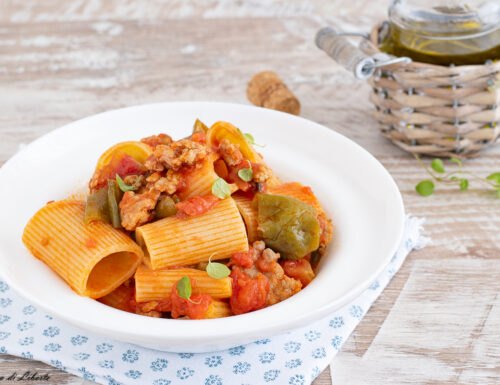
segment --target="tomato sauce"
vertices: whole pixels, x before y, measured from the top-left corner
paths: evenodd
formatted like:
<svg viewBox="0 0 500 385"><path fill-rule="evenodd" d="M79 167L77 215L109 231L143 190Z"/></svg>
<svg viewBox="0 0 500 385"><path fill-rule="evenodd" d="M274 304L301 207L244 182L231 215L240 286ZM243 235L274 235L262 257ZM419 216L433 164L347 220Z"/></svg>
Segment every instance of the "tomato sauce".
<svg viewBox="0 0 500 385"><path fill-rule="evenodd" d="M266 306L267 298L269 291L269 281L267 277L260 273L255 279L245 273L238 267L233 267L231 274L233 289L232 295L230 299L230 304L234 314L241 314L260 309Z"/></svg>
<svg viewBox="0 0 500 385"><path fill-rule="evenodd" d="M235 265L240 266L246 268L251 268L253 265L257 257L255 249L251 248L250 246L249 251L245 252L238 252L233 254L231 258L230 265Z"/></svg>
<svg viewBox="0 0 500 385"><path fill-rule="evenodd" d="M181 298L178 294L177 289L177 284L172 289L171 297L170 297L172 305L171 314L172 318L177 318L183 316L187 316L191 319L201 319L205 318L212 300L213 301L211 296L207 294L201 293L191 295L190 299ZM194 281L190 279L193 287L194 285Z"/></svg>
<svg viewBox="0 0 500 385"><path fill-rule="evenodd" d="M114 155L110 162L101 169L96 170L94 177L97 176L97 183L93 190L95 191L106 186L109 179L115 179L117 173L122 178L129 175L141 175L146 172L146 168L142 164L138 162L131 156L122 152L119 152Z"/></svg>
<svg viewBox="0 0 500 385"><path fill-rule="evenodd" d="M176 203L176 206L178 210L177 217L181 219L192 216L197 216L206 213L218 204L221 199L213 195L206 195L204 196L196 196L192 197L180 202Z"/></svg>
<svg viewBox="0 0 500 385"><path fill-rule="evenodd" d="M304 258L297 260L280 260L280 264L282 267L286 275L290 277L299 280L302 284L304 288L306 286L314 279L315 275L308 259Z"/></svg>
<svg viewBox="0 0 500 385"><path fill-rule="evenodd" d="M200 132L196 132L191 135L190 140L197 142L201 144L205 144L206 142L206 133L203 131L198 131Z"/></svg>
<svg viewBox="0 0 500 385"><path fill-rule="evenodd" d="M252 189L252 183L244 181L238 176L238 171L242 169L249 168L251 168L251 164L248 160L244 159L241 162L235 166L229 168L228 178L228 182L231 183L235 183L241 191L248 191Z"/></svg>

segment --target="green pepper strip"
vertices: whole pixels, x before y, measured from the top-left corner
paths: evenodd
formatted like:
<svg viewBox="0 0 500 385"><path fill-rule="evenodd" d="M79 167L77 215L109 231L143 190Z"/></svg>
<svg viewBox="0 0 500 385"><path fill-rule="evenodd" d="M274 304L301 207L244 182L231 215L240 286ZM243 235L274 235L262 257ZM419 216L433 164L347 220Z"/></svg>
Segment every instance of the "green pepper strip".
<svg viewBox="0 0 500 385"><path fill-rule="evenodd" d="M108 203L107 195L108 195L108 187L104 187L88 195L85 209L84 220L85 224L98 220L109 223L110 221Z"/></svg>
<svg viewBox="0 0 500 385"><path fill-rule="evenodd" d="M122 197L122 192L119 187L115 180L110 179L108 182L107 200L108 202L109 216L113 227L117 228L121 228L121 220L119 208L118 204Z"/></svg>

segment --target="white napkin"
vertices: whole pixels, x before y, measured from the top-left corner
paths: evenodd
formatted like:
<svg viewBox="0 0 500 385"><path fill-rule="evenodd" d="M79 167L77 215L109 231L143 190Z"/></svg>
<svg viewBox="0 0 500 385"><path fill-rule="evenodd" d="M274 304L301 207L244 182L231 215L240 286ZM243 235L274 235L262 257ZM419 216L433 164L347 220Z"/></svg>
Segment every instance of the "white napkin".
<svg viewBox="0 0 500 385"><path fill-rule="evenodd" d="M267 384L306 385L311 383L331 361L373 302L377 298L413 248L423 247L428 240L421 235L423 219L407 217L403 239L398 250L385 270L369 288L356 299L335 313L308 326L288 333L223 351L199 354L183 353L166 353L98 336L55 319L30 304L0 280L0 352L39 360L71 373L104 384L151 385L185 384L218 385L253 384Z"/></svg>

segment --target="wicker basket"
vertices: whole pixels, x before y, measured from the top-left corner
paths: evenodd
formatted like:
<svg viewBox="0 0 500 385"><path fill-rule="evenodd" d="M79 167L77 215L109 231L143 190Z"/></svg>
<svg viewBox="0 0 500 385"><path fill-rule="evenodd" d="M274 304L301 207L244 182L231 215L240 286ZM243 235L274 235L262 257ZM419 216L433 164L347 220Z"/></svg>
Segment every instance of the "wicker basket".
<svg viewBox="0 0 500 385"><path fill-rule="evenodd" d="M416 154L444 157L471 157L484 148L500 141L500 61L477 65L449 67L413 62L406 65L397 64L379 69L375 73L368 81L373 88L370 97L376 108L374 114L382 134L404 150ZM371 33L371 47L375 47L378 42L379 25Z"/></svg>

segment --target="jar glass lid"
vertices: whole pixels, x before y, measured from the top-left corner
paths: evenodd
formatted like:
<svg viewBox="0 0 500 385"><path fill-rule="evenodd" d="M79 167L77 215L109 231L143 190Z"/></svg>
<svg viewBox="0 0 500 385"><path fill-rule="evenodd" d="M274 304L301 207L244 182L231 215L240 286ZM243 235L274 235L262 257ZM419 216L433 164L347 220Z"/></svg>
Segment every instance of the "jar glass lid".
<svg viewBox="0 0 500 385"><path fill-rule="evenodd" d="M389 18L392 23L403 29L414 29L417 27L420 33L425 34L433 34L436 38L440 37L445 39L449 36L457 37L458 34L468 38L490 32L500 27L500 0L393 0L389 9Z"/></svg>

